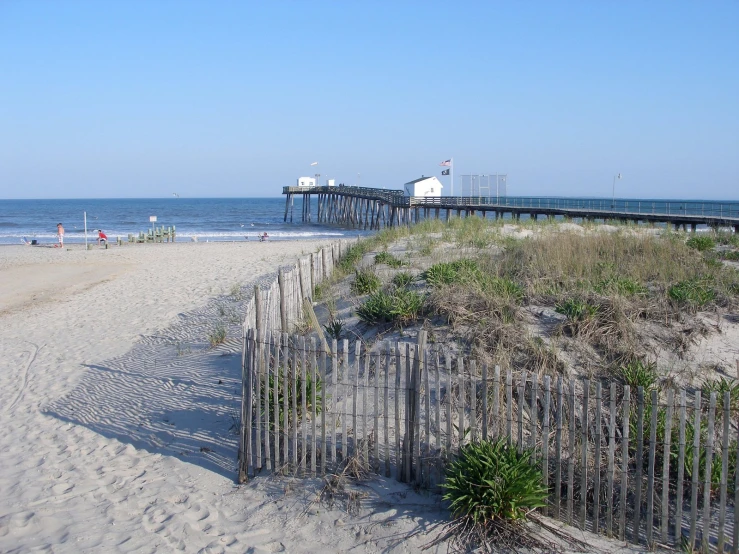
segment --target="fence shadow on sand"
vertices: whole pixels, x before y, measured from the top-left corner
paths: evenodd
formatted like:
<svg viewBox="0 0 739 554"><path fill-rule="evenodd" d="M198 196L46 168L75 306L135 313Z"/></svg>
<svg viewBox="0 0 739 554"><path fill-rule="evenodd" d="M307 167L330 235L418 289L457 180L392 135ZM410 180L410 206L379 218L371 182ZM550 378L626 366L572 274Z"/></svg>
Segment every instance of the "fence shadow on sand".
<svg viewBox="0 0 739 554"><path fill-rule="evenodd" d="M233 317L226 323L228 340L213 349L209 345L207 333L224 313L223 305L229 299L214 299L201 309L184 314L171 326L155 335L143 336L125 355L96 364L86 365L87 371L78 384L70 393L45 407L44 413L75 424L84 426L100 434L151 452L172 456L230 478L234 476L238 443L238 420L241 389L241 322Z"/></svg>

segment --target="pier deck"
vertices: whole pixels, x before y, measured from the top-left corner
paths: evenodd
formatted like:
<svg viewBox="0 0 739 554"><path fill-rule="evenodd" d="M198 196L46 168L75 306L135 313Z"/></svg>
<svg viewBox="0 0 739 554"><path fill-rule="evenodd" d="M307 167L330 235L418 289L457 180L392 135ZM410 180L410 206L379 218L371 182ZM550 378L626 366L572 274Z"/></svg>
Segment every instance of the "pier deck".
<svg viewBox="0 0 739 554"><path fill-rule="evenodd" d="M462 216L481 215L499 218L509 214L512 219L520 219L522 214L532 218L561 216L568 219L597 220L611 220L673 225L674 227L695 230L698 225L713 227L731 227L739 234L739 203L687 201L653 201L533 197L504 197L499 199L482 197L407 197L402 191L362 187L284 187L282 193L286 195L285 220L293 221L294 196L302 196L301 222L311 222L313 217L312 200L315 195L317 202L316 222L365 229L379 229L386 226L406 225L428 218L449 218L453 215Z"/></svg>

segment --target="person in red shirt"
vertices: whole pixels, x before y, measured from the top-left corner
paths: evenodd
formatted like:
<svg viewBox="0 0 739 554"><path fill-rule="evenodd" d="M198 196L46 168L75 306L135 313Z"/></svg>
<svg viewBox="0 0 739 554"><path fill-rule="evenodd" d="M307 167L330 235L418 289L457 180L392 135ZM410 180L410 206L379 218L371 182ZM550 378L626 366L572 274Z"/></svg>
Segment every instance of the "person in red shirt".
<svg viewBox="0 0 739 554"><path fill-rule="evenodd" d="M100 229L98 229L98 237L97 241L99 246L102 243L107 243L108 239L107 235Z"/></svg>

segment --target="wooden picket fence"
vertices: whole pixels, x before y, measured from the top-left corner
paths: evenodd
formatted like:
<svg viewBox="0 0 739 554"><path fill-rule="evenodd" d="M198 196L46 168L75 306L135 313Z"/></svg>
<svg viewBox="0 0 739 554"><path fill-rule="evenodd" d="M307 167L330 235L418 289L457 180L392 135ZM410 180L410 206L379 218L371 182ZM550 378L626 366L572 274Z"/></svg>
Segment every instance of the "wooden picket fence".
<svg viewBox="0 0 739 554"><path fill-rule="evenodd" d="M437 491L447 465L467 443L500 438L521 449L532 449L550 496L544 513L577 527L630 542L681 548L689 544L703 551L739 552L739 494L737 409L728 392L703 398L700 390L633 390L617 382L593 381L490 368L471 359L451 356L441 345L426 345L425 332L420 331L417 342L376 343L370 350L362 341L333 340L327 345L316 338L287 334L317 284L330 275L343 247L338 244L302 259L291 269L282 271L270 286L256 288L248 307L244 330L242 405L239 452L239 482L265 472L313 477L339 471L348 460L357 460L373 472Z"/></svg>

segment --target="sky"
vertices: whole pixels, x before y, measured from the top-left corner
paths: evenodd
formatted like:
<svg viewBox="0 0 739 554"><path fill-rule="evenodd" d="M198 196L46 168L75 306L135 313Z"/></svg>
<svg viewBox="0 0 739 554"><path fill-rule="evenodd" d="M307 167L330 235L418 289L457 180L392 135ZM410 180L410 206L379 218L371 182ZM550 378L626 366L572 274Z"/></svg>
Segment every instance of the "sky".
<svg viewBox="0 0 739 554"><path fill-rule="evenodd" d="M457 191L461 174L507 173L509 195L610 197L616 173L616 197L739 200L739 1L723 1L462 1L289 1L249 2L4 0L0 2L0 198L88 198L181 197L277 197L300 176L319 173L338 182L396 189L422 175L438 175L449 195L449 177L441 177L440 162L453 157Z"/></svg>

